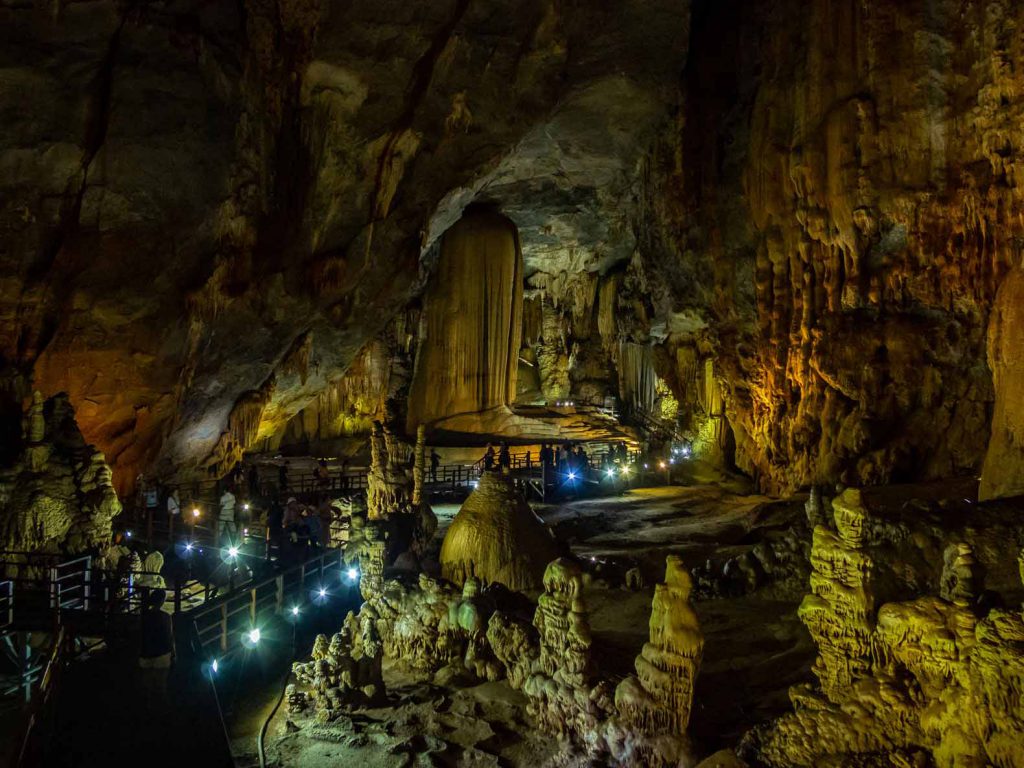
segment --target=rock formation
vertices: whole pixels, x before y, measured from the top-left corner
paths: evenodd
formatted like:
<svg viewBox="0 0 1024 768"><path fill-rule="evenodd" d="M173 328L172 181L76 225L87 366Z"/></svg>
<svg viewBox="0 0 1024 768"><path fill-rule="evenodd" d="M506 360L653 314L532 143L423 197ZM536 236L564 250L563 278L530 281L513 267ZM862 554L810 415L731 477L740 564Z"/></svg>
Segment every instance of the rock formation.
<svg viewBox="0 0 1024 768"><path fill-rule="evenodd" d="M811 594L805 597L798 613L807 626L820 651L814 669L826 695L839 695L870 668L874 610L874 603L870 580L873 563L862 547L866 514L857 489L849 489L832 502L838 535L820 525L814 528L811 555Z"/></svg>
<svg viewBox="0 0 1024 768"><path fill-rule="evenodd" d="M435 279L425 295L422 332L409 399L408 418L410 430L420 423L434 428L447 417L511 406L515 397L522 322L523 265L515 224L492 211L469 211L442 237Z"/></svg>
<svg viewBox="0 0 1024 768"><path fill-rule="evenodd" d="M384 569L404 553L418 559L438 527L436 517L422 496L423 470L423 430L419 431L417 446L411 450L400 442L392 431L378 421L374 425L370 440L371 464L367 482L367 504L366 517L353 513L350 520L349 540L346 549L346 561L360 563L360 589L364 599L380 593L384 581Z"/></svg>
<svg viewBox="0 0 1024 768"><path fill-rule="evenodd" d="M801 607L801 615L820 649L815 669L821 683L820 692L804 685L790 690L795 712L747 735L746 746L756 758L770 765L819 765L831 760L875 759L892 763L923 752L935 766L1024 765L1024 611L994 608L982 619L973 611L981 587L969 545L953 545L947 550L942 579L942 595L884 604L875 612L868 596L872 563L859 549L865 516L855 491L847 491L836 500L836 521L840 534L838 538L819 528L814 533L812 593Z"/></svg>
<svg viewBox="0 0 1024 768"><path fill-rule="evenodd" d="M311 661L293 663L292 672L298 683L308 689L308 695L296 695L294 688L289 698L289 707L293 714L305 710L307 698L314 709L316 721L323 723L331 721L346 707L376 703L384 697L384 686L381 667L382 645L376 633L376 628L368 613L359 617L350 612L340 630L329 641L325 635L318 635L314 643Z"/></svg>
<svg viewBox="0 0 1024 768"><path fill-rule="evenodd" d="M996 296L988 331L988 364L992 371L995 390L995 408L992 416L991 435L982 471L979 497L983 499L1005 496L1024 495L1024 382L1024 356L1021 339L1024 332L1024 267L1019 266L1004 279Z"/></svg>
<svg viewBox="0 0 1024 768"><path fill-rule="evenodd" d="M616 708L622 717L642 733L653 735L664 733L685 735L693 702L693 691L703 651L703 640L696 614L689 603L692 586L691 575L677 556L667 558L665 583L656 585L650 620L650 639L636 660L637 677L628 677L616 688L615 699Z"/></svg>
<svg viewBox="0 0 1024 768"><path fill-rule="evenodd" d="M111 473L102 453L86 443L76 424L74 411L67 397L59 394L45 401L36 391L24 416L20 453L11 464L0 468L0 535L6 550L75 553L94 548L104 547L110 542L113 520L121 511L121 505L112 485Z"/></svg>
<svg viewBox="0 0 1024 768"><path fill-rule="evenodd" d="M555 541L518 490L509 474L491 471L483 473L476 488L465 501L446 533L441 550L440 559L443 577L460 585L471 575L486 583L497 582L517 591L540 586L548 563L555 559L557 552Z"/></svg>

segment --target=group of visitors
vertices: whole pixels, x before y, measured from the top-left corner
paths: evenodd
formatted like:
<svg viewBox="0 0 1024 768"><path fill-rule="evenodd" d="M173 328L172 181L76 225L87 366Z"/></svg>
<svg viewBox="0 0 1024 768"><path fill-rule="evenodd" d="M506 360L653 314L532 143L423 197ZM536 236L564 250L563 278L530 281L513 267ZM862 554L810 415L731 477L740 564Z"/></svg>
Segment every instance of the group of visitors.
<svg viewBox="0 0 1024 768"><path fill-rule="evenodd" d="M271 501L267 516L267 535L272 547L277 549L279 561L283 564L300 562L317 550L331 546L331 529L335 515L335 510L329 499L325 497L315 506L300 503L295 496L291 496L283 506L275 499Z"/></svg>

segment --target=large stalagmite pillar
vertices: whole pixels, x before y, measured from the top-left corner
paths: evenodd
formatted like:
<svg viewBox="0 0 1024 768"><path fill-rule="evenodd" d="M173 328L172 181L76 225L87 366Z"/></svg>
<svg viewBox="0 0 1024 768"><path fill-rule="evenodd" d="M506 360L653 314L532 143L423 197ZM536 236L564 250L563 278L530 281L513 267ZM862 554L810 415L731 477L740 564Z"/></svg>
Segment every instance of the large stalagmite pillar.
<svg viewBox="0 0 1024 768"><path fill-rule="evenodd" d="M438 266L426 294L419 350L409 400L408 423L410 431L420 424L431 425L452 415L478 412L511 404L515 399L517 366L521 335L523 265L515 223L498 213L485 210L471 210L443 235Z"/></svg>

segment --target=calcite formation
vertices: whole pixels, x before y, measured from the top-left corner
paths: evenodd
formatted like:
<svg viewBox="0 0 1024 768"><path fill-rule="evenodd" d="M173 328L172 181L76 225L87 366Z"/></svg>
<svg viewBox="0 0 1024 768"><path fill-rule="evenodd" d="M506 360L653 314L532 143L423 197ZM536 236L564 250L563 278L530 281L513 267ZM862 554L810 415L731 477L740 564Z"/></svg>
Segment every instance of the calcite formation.
<svg viewBox="0 0 1024 768"><path fill-rule="evenodd" d="M832 502L838 534L822 526L814 527L811 555L811 594L805 597L799 609L799 613L820 650L814 669L826 695L839 695L870 668L872 634L874 630L874 602L870 580L873 564L863 547L863 531L866 513L857 489L849 489Z"/></svg>
<svg viewBox="0 0 1024 768"><path fill-rule="evenodd" d="M891 764L915 753L924 754L936 766L1024 765L1024 611L993 608L983 617L975 612L982 586L969 544L951 544L945 555L939 596L925 596L905 602L886 603L875 612L866 596L873 564L857 549L865 518L852 490L835 500L836 522L841 536L829 536L819 527L814 534L812 593L801 608L801 615L819 646L819 658L815 668L821 682L820 691L804 685L790 690L795 712L747 735L746 746L755 757L770 765L818 765L837 760L880 759Z"/></svg>
<svg viewBox="0 0 1024 768"><path fill-rule="evenodd" d="M326 635L318 635L315 640L310 661L293 663L292 673L299 684L308 690L308 696L297 696L294 688L289 700L289 707L294 713L305 709L307 698L315 710L314 716L318 722L326 723L334 719L343 709L356 705L374 704L382 700L385 690L381 667L383 648L369 612L357 616L350 612L340 630L328 640Z"/></svg>
<svg viewBox="0 0 1024 768"><path fill-rule="evenodd" d="M696 614L689 602L692 589L691 575L679 557L667 557L665 582L656 585L650 620L650 638L636 660L636 677L628 677L616 688L615 705L621 716L642 733L653 735L663 733L685 735L692 707L694 686L701 660L704 642Z"/></svg>
<svg viewBox="0 0 1024 768"><path fill-rule="evenodd" d="M511 405L515 398L522 320L523 263L515 223L493 211L477 210L467 213L442 237L435 281L425 296L422 337L409 399L408 422L412 427L422 423L434 428L448 416L482 412Z"/></svg>
<svg viewBox="0 0 1024 768"><path fill-rule="evenodd" d="M121 505L112 484L111 472L101 452L86 443L76 424L75 413L66 395L60 395L44 400L39 392L35 392L22 420L21 450L12 463L0 468L0 532L4 549L18 551L58 551L70 554L107 546L110 542L113 520L121 511Z"/></svg>
<svg viewBox="0 0 1024 768"><path fill-rule="evenodd" d="M533 3L511 9L492 2L279 3L187 7L180 15L103 0L41 14L26 5L3 10L0 111L6 116L0 151L0 229L3 233L0 339L3 358L33 371L44 394L67 391L81 416L83 434L110 457L121 490L154 464L178 473L199 466L221 440L236 402L251 391L268 394L255 440L270 438L342 376L370 340L421 290L439 238L473 198L530 204L522 220L542 251L556 229L567 237L557 245L585 252L596 237L618 252L634 248L629 218L639 157L672 96L687 44L686 2L579 9ZM306 367L289 363L292 349L305 349Z"/></svg>
<svg viewBox="0 0 1024 768"><path fill-rule="evenodd" d="M557 557L557 548L554 539L515 486L512 477L502 472L493 471L482 474L477 487L465 501L446 533L440 555L442 576L460 585L471 576L486 582L499 582L516 591L540 586L547 564Z"/></svg>
<svg viewBox="0 0 1024 768"><path fill-rule="evenodd" d="M371 464L367 482L367 508L365 521L361 515L353 514L350 521L349 541L346 548L346 560L360 563L360 589L364 598L378 594L383 586L384 569L403 554L420 557L436 530L437 519L422 495L424 453L423 448L424 432L419 432L417 445L412 454L414 460L411 466L407 458L410 454L409 447L401 443L391 430L378 421L374 425L370 440Z"/></svg>
<svg viewBox="0 0 1024 768"><path fill-rule="evenodd" d="M583 596L583 572L576 562L561 557L548 564L532 623L522 616L517 600L503 587L482 588L477 578L468 577L461 590L421 573L414 587L392 579L364 603L358 616L348 618L333 656L347 660L343 642L353 642L355 627L372 628L385 657L428 675L449 668L485 681L506 678L510 686L528 696L528 712L540 728L574 742L595 758L624 765L675 766L687 755L686 729L703 643L698 621L689 603L690 575L677 557L666 561L666 582L657 586L650 624L650 639L636 660L637 674L615 689L611 681L599 675L591 660L592 638L587 608ZM294 667L305 686L338 688L336 666L321 663L327 651L326 638L318 639L313 661ZM348 688L325 697L314 692L309 696L333 715ZM296 711L306 706L306 694L297 690L292 698Z"/></svg>

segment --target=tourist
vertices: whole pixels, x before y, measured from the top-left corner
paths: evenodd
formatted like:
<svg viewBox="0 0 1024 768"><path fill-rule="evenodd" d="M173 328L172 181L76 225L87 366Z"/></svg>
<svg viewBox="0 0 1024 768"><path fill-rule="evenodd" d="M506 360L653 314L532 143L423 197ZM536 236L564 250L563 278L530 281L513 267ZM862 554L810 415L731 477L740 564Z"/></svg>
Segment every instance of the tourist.
<svg viewBox="0 0 1024 768"><path fill-rule="evenodd" d="M308 539L308 543L311 548L319 548L323 546L324 536L322 520L319 514L314 514L307 508L303 508L302 513L302 520L306 530L306 535Z"/></svg>
<svg viewBox="0 0 1024 768"><path fill-rule="evenodd" d="M289 462L285 460L278 470L278 484L279 492L283 494L287 492L289 488L289 480L288 476L289 468Z"/></svg>
<svg viewBox="0 0 1024 768"><path fill-rule="evenodd" d="M223 540L226 534L230 535L229 541L235 541L237 537L237 530L235 522L235 511L236 499L231 490L226 488L220 497L219 506L218 531L220 539Z"/></svg>
<svg viewBox="0 0 1024 768"><path fill-rule="evenodd" d="M168 515L175 519L180 513L180 501L178 491L177 489L172 489L168 495L166 501L166 506Z"/></svg>
<svg viewBox="0 0 1024 768"><path fill-rule="evenodd" d="M299 523L301 519L301 508L295 497L290 497L287 501L283 520L284 528L287 529Z"/></svg>
<svg viewBox="0 0 1024 768"><path fill-rule="evenodd" d="M248 480L249 494L250 498L255 498L259 496L259 473L257 464L252 464L248 472Z"/></svg>
<svg viewBox="0 0 1024 768"><path fill-rule="evenodd" d="M532 470L532 460L531 451L527 450L525 457L525 466L527 470Z"/></svg>
<svg viewBox="0 0 1024 768"><path fill-rule="evenodd" d="M553 452L551 446L547 443L542 443L540 451L540 461L543 469L549 469L553 463Z"/></svg>
<svg viewBox="0 0 1024 768"><path fill-rule="evenodd" d="M493 446L488 442L483 459L484 467L485 472L493 469L495 461L495 452Z"/></svg>
<svg viewBox="0 0 1024 768"><path fill-rule="evenodd" d="M441 459L436 450L432 448L430 457L431 473L431 479L434 483L438 482L438 468L439 468Z"/></svg>
<svg viewBox="0 0 1024 768"><path fill-rule="evenodd" d="M268 543L267 558L269 559L271 554L271 550L276 549L280 558L281 537L284 517L284 511L278 499L272 499L270 505L267 516L267 539Z"/></svg>
<svg viewBox="0 0 1024 768"><path fill-rule="evenodd" d="M172 617L162 609L167 596L165 589L153 589L146 596L140 618L141 627L138 663L140 679L142 685L145 708L152 711L158 711L167 706L166 695L167 677L174 660L175 649Z"/></svg>
<svg viewBox="0 0 1024 768"><path fill-rule="evenodd" d="M320 491L324 491L330 486L330 478L326 460L320 458L318 465L315 470L314 474L317 486Z"/></svg>
<svg viewBox="0 0 1024 768"><path fill-rule="evenodd" d="M500 445L499 457L498 458L499 468L504 469L511 469L511 459L510 450L507 442L502 441Z"/></svg>
<svg viewBox="0 0 1024 768"><path fill-rule="evenodd" d="M330 545L331 535L331 530L333 522L333 508L330 500L325 498L321 503L317 511L320 521L320 525L322 533L321 543L325 548Z"/></svg>

